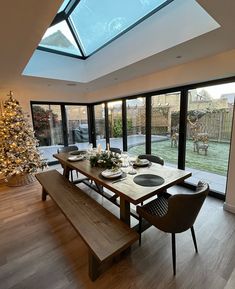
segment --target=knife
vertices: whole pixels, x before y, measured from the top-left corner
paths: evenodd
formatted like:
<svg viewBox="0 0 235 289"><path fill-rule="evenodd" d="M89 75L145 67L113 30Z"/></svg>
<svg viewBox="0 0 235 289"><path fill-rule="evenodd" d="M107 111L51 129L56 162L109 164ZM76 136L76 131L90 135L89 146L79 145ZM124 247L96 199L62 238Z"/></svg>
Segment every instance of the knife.
<svg viewBox="0 0 235 289"><path fill-rule="evenodd" d="M119 182L126 179L126 177L122 177L124 178L121 178L112 182L112 184Z"/></svg>

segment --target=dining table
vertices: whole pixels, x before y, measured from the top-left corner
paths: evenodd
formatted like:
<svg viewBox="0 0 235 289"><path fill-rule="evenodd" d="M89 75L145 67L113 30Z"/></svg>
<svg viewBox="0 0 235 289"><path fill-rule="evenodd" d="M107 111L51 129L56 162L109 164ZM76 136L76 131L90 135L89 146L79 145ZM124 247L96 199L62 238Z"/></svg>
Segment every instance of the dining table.
<svg viewBox="0 0 235 289"><path fill-rule="evenodd" d="M131 227L131 204L138 205L154 196L158 195L175 185L182 183L185 179L191 177L191 172L164 165L163 166L159 164L150 162L148 166L135 166L136 174L132 175L128 173L129 168L122 168L122 174L117 178L107 178L102 175L103 168L91 166L89 159L85 156L76 160L71 161L70 154L68 153L61 153L52 155L60 162L64 170L63 175L68 178L70 170L76 170L100 187L105 188L113 192L120 200L119 206L120 208L120 219Z"/></svg>

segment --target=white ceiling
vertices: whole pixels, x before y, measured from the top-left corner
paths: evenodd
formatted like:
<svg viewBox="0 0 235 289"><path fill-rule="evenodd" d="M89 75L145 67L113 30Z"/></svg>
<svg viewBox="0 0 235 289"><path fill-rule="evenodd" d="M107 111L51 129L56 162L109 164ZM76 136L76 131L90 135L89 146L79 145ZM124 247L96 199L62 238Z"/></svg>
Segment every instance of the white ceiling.
<svg viewBox="0 0 235 289"><path fill-rule="evenodd" d="M19 1L11 1L3 0L1 4L0 21L0 33L1 37L0 54L0 93L9 89L18 90L23 87L36 92L41 93L45 91L66 96L73 94L80 95L84 97L87 91L92 92L144 75L162 70L198 59L214 55L221 52L228 51L235 48L235 25L234 20L235 0L199 0L197 1L206 11L210 15L220 24L219 28L187 41L156 53L141 60L136 59L134 63L127 63L126 67L118 69L94 80L84 83L64 81L46 78L22 76L22 72L33 54L45 31L48 28L62 1L60 0L49 1L45 0L24 0L24 5ZM201 19L196 19L200 25ZM193 14L188 17L194 18ZM189 0L180 0L182 2Z"/></svg>

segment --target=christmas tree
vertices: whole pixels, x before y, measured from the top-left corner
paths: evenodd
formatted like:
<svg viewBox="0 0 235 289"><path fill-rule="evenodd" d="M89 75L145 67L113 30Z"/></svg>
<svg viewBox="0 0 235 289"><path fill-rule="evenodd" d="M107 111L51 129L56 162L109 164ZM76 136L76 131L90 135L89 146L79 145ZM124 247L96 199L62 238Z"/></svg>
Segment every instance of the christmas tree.
<svg viewBox="0 0 235 289"><path fill-rule="evenodd" d="M23 112L22 108L17 100L13 98L12 92L10 92L10 96L8 100L5 101L3 108L3 112L0 118L0 171L7 179L11 176L27 173L31 173L36 172L38 168L43 168L44 164L37 149L38 141L34 136L34 132L28 118Z"/></svg>

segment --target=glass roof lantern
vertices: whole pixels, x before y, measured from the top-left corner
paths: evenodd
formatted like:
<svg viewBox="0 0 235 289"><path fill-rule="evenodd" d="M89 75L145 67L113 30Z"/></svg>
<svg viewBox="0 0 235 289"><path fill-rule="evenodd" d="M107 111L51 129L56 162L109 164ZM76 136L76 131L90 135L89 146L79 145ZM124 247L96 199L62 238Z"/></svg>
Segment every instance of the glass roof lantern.
<svg viewBox="0 0 235 289"><path fill-rule="evenodd" d="M103 0L65 0L62 4L50 27L47 30L37 48L47 51L85 59L137 25L138 24L174 0L121 0L117 1Z"/></svg>

